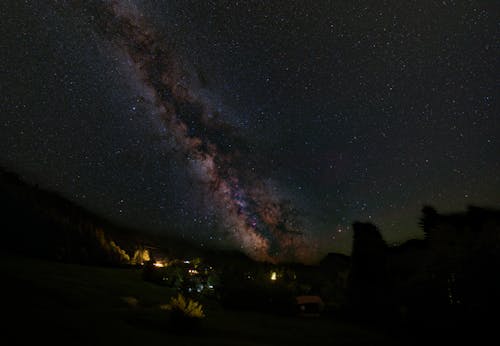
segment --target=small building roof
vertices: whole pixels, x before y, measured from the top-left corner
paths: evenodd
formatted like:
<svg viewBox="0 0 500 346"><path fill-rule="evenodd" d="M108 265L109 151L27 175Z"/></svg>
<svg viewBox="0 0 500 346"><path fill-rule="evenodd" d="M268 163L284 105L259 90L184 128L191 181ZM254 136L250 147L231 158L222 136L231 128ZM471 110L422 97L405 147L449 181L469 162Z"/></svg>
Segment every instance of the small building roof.
<svg viewBox="0 0 500 346"><path fill-rule="evenodd" d="M323 301L322 301L321 297L312 295L305 295L301 296L297 296L296 299L296 300L299 305L304 304L318 304L323 305Z"/></svg>

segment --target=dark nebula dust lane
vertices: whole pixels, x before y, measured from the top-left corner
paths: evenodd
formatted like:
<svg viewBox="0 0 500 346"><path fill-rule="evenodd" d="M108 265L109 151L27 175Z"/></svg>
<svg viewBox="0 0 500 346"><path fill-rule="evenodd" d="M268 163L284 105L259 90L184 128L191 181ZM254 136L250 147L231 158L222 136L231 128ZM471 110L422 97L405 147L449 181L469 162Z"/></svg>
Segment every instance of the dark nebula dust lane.
<svg viewBox="0 0 500 346"><path fill-rule="evenodd" d="M169 149L183 157L186 171L200 184L205 203L216 206L222 231L229 232L231 239L250 256L256 259L269 261L284 260L306 260L313 249L312 240L306 240L296 209L289 202L278 195L267 179L247 170L245 162L251 159L242 139L238 138L236 128L220 120L221 116L206 97L199 94L199 80L186 67L186 63L168 46L168 37L161 36L147 23L139 12L119 2L105 2L93 8L97 15L96 28L100 35L114 44L131 61L145 94L156 115L164 127L173 146Z"/></svg>

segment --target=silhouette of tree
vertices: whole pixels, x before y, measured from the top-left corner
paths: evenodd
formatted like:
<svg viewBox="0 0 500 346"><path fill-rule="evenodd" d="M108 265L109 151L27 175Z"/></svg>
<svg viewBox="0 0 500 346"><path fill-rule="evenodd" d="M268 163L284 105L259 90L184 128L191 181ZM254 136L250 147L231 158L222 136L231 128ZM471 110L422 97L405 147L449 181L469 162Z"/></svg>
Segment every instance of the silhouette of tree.
<svg viewBox="0 0 500 346"><path fill-rule="evenodd" d="M438 217L438 214L435 208L427 205L422 208L422 216L420 219L419 224L423 230L425 239L428 240L430 237L432 228L436 225Z"/></svg>
<svg viewBox="0 0 500 346"><path fill-rule="evenodd" d="M350 305L357 317L371 319L385 301L386 275L386 266L387 246L376 226L370 223L363 223L357 222L353 224L353 243L351 259L351 271L349 281L349 295Z"/></svg>

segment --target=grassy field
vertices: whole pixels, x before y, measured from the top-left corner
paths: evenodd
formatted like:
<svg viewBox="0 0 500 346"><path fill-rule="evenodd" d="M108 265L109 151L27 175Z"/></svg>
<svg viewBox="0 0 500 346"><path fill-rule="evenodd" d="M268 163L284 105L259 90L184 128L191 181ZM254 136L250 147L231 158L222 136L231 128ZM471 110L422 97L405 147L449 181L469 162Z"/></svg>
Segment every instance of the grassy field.
<svg viewBox="0 0 500 346"><path fill-rule="evenodd" d="M2 309L7 322L2 322L3 337L10 341L5 345L45 344L50 345L241 345L381 345L399 344L380 332L325 318L303 318L292 316L279 316L254 312L226 310L213 301L204 301L206 317L203 321L201 330L194 335L184 335L170 328L167 313L159 309L159 305L167 303L174 292L167 288L154 285L143 281L139 270L79 266L2 254L0 258L0 274L2 278ZM136 300L138 304L134 306L126 301Z"/></svg>

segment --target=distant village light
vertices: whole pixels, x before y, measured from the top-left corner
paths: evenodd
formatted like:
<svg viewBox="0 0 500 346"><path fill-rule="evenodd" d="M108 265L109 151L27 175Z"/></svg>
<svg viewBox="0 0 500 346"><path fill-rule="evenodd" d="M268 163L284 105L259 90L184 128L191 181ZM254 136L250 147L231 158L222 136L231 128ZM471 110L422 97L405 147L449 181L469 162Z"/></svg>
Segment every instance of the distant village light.
<svg viewBox="0 0 500 346"><path fill-rule="evenodd" d="M164 264L161 262L157 261L152 264L156 267L164 267Z"/></svg>
<svg viewBox="0 0 500 346"><path fill-rule="evenodd" d="M272 281L276 281L277 279L277 273L273 271L271 274L271 279Z"/></svg>

